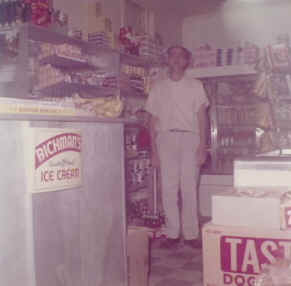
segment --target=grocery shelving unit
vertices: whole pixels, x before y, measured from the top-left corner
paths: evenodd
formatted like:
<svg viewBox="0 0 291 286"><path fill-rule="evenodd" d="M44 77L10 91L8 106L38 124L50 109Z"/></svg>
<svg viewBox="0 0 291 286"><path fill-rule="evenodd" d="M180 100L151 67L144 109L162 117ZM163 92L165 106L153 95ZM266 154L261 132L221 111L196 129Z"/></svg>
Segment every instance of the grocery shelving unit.
<svg viewBox="0 0 291 286"><path fill-rule="evenodd" d="M9 90L9 95L13 94L13 97L29 97L40 98L44 96L51 96L58 97L71 96L73 93L78 92L87 97L103 97L118 94L118 86L115 88L106 87L96 84L83 84L74 82L64 81L35 92L34 88L35 80L35 76L32 71L32 65L50 65L58 69L63 72L72 71L95 71L101 74L118 74L119 61L119 57L118 53L111 50L98 49L92 44L63 35L56 32L29 24L25 24L20 28L19 53L17 60L17 69L15 81L18 83L13 90ZM39 59L38 57L39 51L39 44L48 43L57 45L64 44L75 46L81 49L84 58L80 59L54 55ZM90 61L90 57L95 57L95 61Z"/></svg>
<svg viewBox="0 0 291 286"><path fill-rule="evenodd" d="M158 208L158 199L157 180L155 171L151 166L151 151L150 146L141 149L140 150L136 141L141 131L147 129L145 122L143 121L138 124L128 124L125 129L125 146L129 147L130 151L125 153L131 153L131 155L126 156L126 180L127 192L128 214L128 220L129 224L147 225L154 227L158 226L163 222L163 218L161 212ZM125 54L121 54L120 59L120 65L124 64L136 67L142 67L147 73L151 67L160 67L162 62L148 58ZM129 84L123 86L120 90L120 94L127 101L134 101L138 106L143 106L148 95L143 91L134 89ZM138 179L131 180L135 177L141 179L140 183ZM134 150L132 155L132 145Z"/></svg>
<svg viewBox="0 0 291 286"><path fill-rule="evenodd" d="M194 69L190 74L202 80L210 101L209 117L210 121L210 134L208 140L210 155L201 172L205 174L232 174L233 162L234 158L238 157L256 155L256 130L259 126L255 123L255 104L260 103L251 93L251 87L256 79L256 70L250 66L244 65L242 66L232 66ZM244 88L245 92L243 95L239 88Z"/></svg>
<svg viewBox="0 0 291 286"><path fill-rule="evenodd" d="M44 98L55 97L53 98L70 97L77 93L82 97L91 98L113 96L122 97L125 103L129 100L133 100L140 101L141 106L146 99L147 95L143 90L133 88L127 81L125 85L121 85L119 80L121 76L121 65L124 64L144 68L147 72L151 67L160 65L158 60L125 54L111 49L99 48L93 43L81 41L55 32L51 30L29 24L23 24L19 29L19 51L16 61L15 84L10 85L5 87L7 96L15 98L41 100ZM126 189L128 204L132 202L131 198L138 202L142 196L145 203L144 213L149 214L153 209L153 192L152 175L150 167L150 149L145 150L138 150L134 156L129 157L125 151ZM116 78L116 87L93 84L86 84L69 80L65 80L44 86L37 86L37 68L42 67L48 65L64 74L72 72L95 72L106 78L107 76ZM58 54L54 54L47 56L40 56L40 48L43 43L57 45L67 44L81 49L81 57L74 58ZM126 124L124 137L132 137L139 133L142 127L137 120L129 120L128 122L134 121L134 124ZM133 166L137 166L136 173L129 175L132 170ZM131 179L137 176L138 180Z"/></svg>

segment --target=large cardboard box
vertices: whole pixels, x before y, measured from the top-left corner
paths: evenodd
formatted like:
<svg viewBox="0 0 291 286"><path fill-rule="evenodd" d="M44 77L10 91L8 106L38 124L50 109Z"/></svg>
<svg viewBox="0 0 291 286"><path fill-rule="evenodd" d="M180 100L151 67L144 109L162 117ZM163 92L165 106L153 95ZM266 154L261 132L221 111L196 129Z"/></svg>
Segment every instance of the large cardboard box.
<svg viewBox="0 0 291 286"><path fill-rule="evenodd" d="M291 229L291 192L283 193L280 192L261 189L238 191L230 188L230 190L213 195L212 200L212 223L217 225L234 226L256 227L268 229L273 229L277 230L282 229Z"/></svg>
<svg viewBox="0 0 291 286"><path fill-rule="evenodd" d="M291 158L269 157L258 157L254 158L235 159L234 163L234 186L236 189L241 188L261 188L270 189L275 188L279 191L285 191L291 189Z"/></svg>
<svg viewBox="0 0 291 286"><path fill-rule="evenodd" d="M211 211L212 209L212 197L214 194L222 192L232 187L233 185L233 177L230 175L202 175L200 180L199 191L198 200L199 198L199 210L201 215L207 217L211 217L212 215Z"/></svg>
<svg viewBox="0 0 291 286"><path fill-rule="evenodd" d="M271 230L256 228L241 227L219 226L209 223L203 227L203 282L205 286L231 285L240 286L250 286L254 284L255 279L260 272L263 264L270 264L275 262L279 258L291 258L291 232L279 230Z"/></svg>
<svg viewBox="0 0 291 286"><path fill-rule="evenodd" d="M128 262L128 274L129 286L148 286L149 262L149 238L151 235L149 229L140 227L130 227L128 230L127 248Z"/></svg>
<svg viewBox="0 0 291 286"><path fill-rule="evenodd" d="M258 193L254 193L253 196L245 194L245 195L234 190L230 189L230 190L212 196L212 222L217 225L234 226L239 226L256 227L274 229L280 230L280 214L281 194L277 192L274 192L270 194L266 194L262 191Z"/></svg>

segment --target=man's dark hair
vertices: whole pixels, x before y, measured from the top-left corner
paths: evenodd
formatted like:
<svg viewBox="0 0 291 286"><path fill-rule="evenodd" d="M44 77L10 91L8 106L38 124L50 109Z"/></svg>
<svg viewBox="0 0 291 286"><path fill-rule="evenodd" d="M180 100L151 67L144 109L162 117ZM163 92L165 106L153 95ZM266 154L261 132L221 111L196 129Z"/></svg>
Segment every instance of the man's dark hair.
<svg viewBox="0 0 291 286"><path fill-rule="evenodd" d="M176 48L181 49L184 53L188 62L190 62L192 57L192 53L187 49L184 47L180 45L174 45L170 47L167 50L167 55L169 56L172 50Z"/></svg>

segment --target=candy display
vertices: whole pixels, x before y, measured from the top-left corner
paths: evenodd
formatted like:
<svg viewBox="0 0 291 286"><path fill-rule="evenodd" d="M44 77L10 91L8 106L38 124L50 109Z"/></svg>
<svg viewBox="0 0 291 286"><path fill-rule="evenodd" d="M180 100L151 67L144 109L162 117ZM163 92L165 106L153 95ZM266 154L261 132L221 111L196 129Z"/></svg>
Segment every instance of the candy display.
<svg viewBox="0 0 291 286"><path fill-rule="evenodd" d="M64 74L64 73L48 64L49 65L46 65L40 66L37 75L37 82L34 86L35 90L40 90L57 84L63 82L71 82L71 79L69 75Z"/></svg>
<svg viewBox="0 0 291 286"><path fill-rule="evenodd" d="M67 44L65 43L60 45L56 45L48 43L44 43L40 44L40 52L38 57L39 61L47 57L53 56L57 56L66 58L82 62L86 62L87 60L86 56L83 55L82 52L81 48L78 47L73 45Z"/></svg>
<svg viewBox="0 0 291 286"><path fill-rule="evenodd" d="M122 71L123 75L121 78L122 82L121 84L123 89L131 88L135 91L139 93L144 94L146 91L146 87L148 83L148 78L146 69L142 67L134 66L123 64L121 67L121 73Z"/></svg>
<svg viewBox="0 0 291 286"><path fill-rule="evenodd" d="M82 98L78 95L76 94L74 95L73 96L73 101L76 108L81 110L88 111L94 114L98 117L105 118L116 118L120 116L123 110L123 103L121 99L115 96L108 97L88 98Z"/></svg>
<svg viewBox="0 0 291 286"><path fill-rule="evenodd" d="M94 33L89 33L88 36L88 41L93 43L97 46L95 47L109 48L113 48L113 38L112 40L113 35L111 32L111 34L104 32L96 32Z"/></svg>

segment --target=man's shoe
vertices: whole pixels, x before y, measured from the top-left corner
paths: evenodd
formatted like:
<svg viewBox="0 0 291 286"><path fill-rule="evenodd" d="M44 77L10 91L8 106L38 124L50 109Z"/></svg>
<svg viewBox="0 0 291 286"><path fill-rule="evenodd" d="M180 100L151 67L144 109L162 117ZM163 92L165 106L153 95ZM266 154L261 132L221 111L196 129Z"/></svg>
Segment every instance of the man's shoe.
<svg viewBox="0 0 291 286"><path fill-rule="evenodd" d="M176 249L178 246L179 242L179 238L175 239L168 238L166 239L165 240L161 242L160 247L160 248L167 249Z"/></svg>
<svg viewBox="0 0 291 286"><path fill-rule="evenodd" d="M197 239L194 239L190 240L184 240L184 244L192 248L196 249L200 249L202 248L202 244L201 240Z"/></svg>

